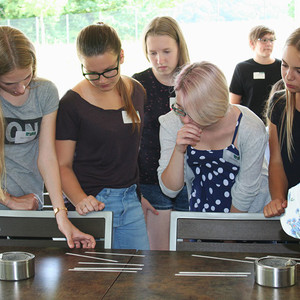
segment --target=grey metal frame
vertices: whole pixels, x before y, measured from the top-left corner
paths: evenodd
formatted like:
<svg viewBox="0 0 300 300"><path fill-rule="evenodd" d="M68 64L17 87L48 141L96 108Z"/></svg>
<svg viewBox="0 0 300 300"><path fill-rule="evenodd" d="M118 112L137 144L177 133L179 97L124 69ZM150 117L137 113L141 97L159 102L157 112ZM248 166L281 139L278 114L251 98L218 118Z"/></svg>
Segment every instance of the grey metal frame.
<svg viewBox="0 0 300 300"><path fill-rule="evenodd" d="M170 221L170 250L174 251L179 250L195 251L244 252L267 252L300 253L300 240L291 237L282 230L279 217L269 218L265 218L263 214L255 213L213 213L191 212L172 211ZM195 240L201 240L201 242L192 242L193 238ZM229 241L224 243L223 241Z"/></svg>
<svg viewBox="0 0 300 300"><path fill-rule="evenodd" d="M10 210L0 210L0 238L0 245L37 246L66 246L66 240L63 234L59 231L53 211L32 211ZM97 241L101 241L105 249L111 249L112 245L113 213L110 211L106 211L92 212L84 216L79 215L76 211L71 211L67 214L70 220L77 228L86 233L93 235Z"/></svg>

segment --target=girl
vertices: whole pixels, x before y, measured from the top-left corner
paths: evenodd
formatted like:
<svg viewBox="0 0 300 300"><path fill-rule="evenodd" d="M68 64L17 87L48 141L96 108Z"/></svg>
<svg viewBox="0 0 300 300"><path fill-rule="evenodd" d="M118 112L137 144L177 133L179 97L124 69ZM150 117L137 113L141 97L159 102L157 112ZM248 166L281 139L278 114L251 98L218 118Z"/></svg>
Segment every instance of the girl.
<svg viewBox="0 0 300 300"><path fill-rule="evenodd" d="M100 23L88 26L81 30L77 38L77 52L81 65L82 74L84 78L73 89L68 91L60 101L57 123L56 143L62 181L63 191L75 207L78 213L83 215L90 212L104 209L113 211L113 247L120 249L149 249L149 245L144 217L137 191L139 173L137 160L144 117L143 113L144 109L145 92L141 85L133 79L120 75L120 65L124 60L124 53L121 47L121 42L115 30L106 24Z"/></svg>
<svg viewBox="0 0 300 300"><path fill-rule="evenodd" d="M267 181L267 169L264 163L264 155L267 139L267 135L263 122L252 112L247 107L229 104L229 92L224 74L213 64L206 62L201 62L185 66L175 80L176 102L173 106L173 111L160 117L161 129L160 135L161 149L160 167L158 173L162 190L171 197L177 194L182 188L185 180L188 187L190 198L190 211L212 212L262 212L264 206L269 200Z"/></svg>
<svg viewBox="0 0 300 300"><path fill-rule="evenodd" d="M169 233L170 213L172 209L177 210L188 210L188 202L186 188L174 199L168 197L161 192L158 182L157 174L158 162L160 153L159 136L159 126L158 117L170 111L170 107L174 100L174 95L173 85L174 73L183 65L189 61L189 56L186 43L181 30L177 22L173 18L166 16L154 18L146 27L143 38L143 46L146 57L151 64L152 67L140 73L133 74L133 78L137 79L145 88L147 93L147 101L145 107L145 120L139 156L140 178L142 198L151 250L169 250Z"/></svg>
<svg viewBox="0 0 300 300"><path fill-rule="evenodd" d="M269 186L272 201L264 208L264 213L266 217L278 216L284 213L287 203L287 195L288 189L296 185L300 182L300 134L299 130L300 122L300 27L290 35L286 42L283 52L281 70L282 78L285 84L285 90L277 92L270 101L269 111L268 115L269 121L269 140L270 152L269 175Z"/></svg>
<svg viewBox="0 0 300 300"><path fill-rule="evenodd" d="M93 237L83 233L73 226L67 217L67 211L64 205L61 189L59 171L55 149L55 123L58 105L58 91L52 82L36 77L36 58L34 46L22 32L9 26L0 26L0 96L2 108L5 119L5 165L6 171L1 185L5 192L1 200L0 209L29 210L43 209L43 194L44 180L51 199L59 229L66 236L68 244L71 248L76 247L95 247L95 241ZM2 171L5 168L1 162Z"/></svg>

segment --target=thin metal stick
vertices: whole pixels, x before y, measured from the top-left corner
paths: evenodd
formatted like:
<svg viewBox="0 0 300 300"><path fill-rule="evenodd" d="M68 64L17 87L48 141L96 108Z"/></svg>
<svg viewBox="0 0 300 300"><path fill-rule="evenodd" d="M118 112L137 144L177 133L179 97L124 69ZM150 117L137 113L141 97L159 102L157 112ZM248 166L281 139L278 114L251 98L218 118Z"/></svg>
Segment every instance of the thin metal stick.
<svg viewBox="0 0 300 300"><path fill-rule="evenodd" d="M72 269L77 270L142 270L142 268L137 268L131 267L127 268L115 267L117 268L111 267L76 267Z"/></svg>
<svg viewBox="0 0 300 300"><path fill-rule="evenodd" d="M132 266L142 267L145 265L143 264L124 263L107 263L91 262L78 262L78 264L96 265L117 265Z"/></svg>
<svg viewBox="0 0 300 300"><path fill-rule="evenodd" d="M137 273L137 271L123 270L80 270L72 269L68 269L69 271L73 271L77 272L76 271L80 272L84 271L85 272L115 272L122 273L120 272L129 273Z"/></svg>
<svg viewBox="0 0 300 300"><path fill-rule="evenodd" d="M199 255L192 254L193 257L207 258L212 259L220 260L231 261L236 262L249 263L253 263L253 261L248 261L235 259L225 258L215 257L211 256Z"/></svg>
<svg viewBox="0 0 300 300"><path fill-rule="evenodd" d="M178 273L174 275L177 276L190 276L215 277L248 277L248 274L243 274L239 273L235 274L234 273L230 274L225 272L226 273L218 272L197 272L199 273L193 272L190 273L188 272L184 273Z"/></svg>
<svg viewBox="0 0 300 300"><path fill-rule="evenodd" d="M205 274L203 275L208 274L212 274L219 275L217 274L223 275L221 274L227 275L225 274L230 275L251 275L251 272L221 272L223 271L219 272L192 272L194 271L190 272L180 271L179 274Z"/></svg>
<svg viewBox="0 0 300 300"><path fill-rule="evenodd" d="M101 260L109 262L116 262L116 263L119 261L107 259L95 257L84 255L72 253L68 253L68 252L65 254L70 255L82 257L93 259Z"/></svg>
<svg viewBox="0 0 300 300"><path fill-rule="evenodd" d="M141 257L145 257L145 255L130 254L116 253L100 252L91 252L87 251L84 253L93 254L111 255L126 256L130 256Z"/></svg>

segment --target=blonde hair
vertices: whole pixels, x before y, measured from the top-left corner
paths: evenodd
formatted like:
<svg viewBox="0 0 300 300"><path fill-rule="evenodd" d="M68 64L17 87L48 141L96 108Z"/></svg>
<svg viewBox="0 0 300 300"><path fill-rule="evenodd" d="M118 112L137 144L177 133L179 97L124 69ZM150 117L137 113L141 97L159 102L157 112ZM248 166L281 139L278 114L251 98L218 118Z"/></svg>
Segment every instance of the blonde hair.
<svg viewBox="0 0 300 300"><path fill-rule="evenodd" d="M24 69L32 67L32 77L34 78L36 74L36 58L35 49L33 45L30 40L26 37L24 33L17 29L9 26L0 26L0 76L12 71L17 68Z"/></svg>
<svg viewBox="0 0 300 300"><path fill-rule="evenodd" d="M5 168L4 147L5 127L4 117L3 114L1 104L0 107L0 165L1 183L6 183L5 182L5 173L6 175ZM2 187L2 184L0 186L0 199L4 199L5 198L4 193L5 192Z"/></svg>
<svg viewBox="0 0 300 300"><path fill-rule="evenodd" d="M176 92L180 91L182 98L182 103L185 110L188 111L193 120L202 126L208 126L213 124L223 117L224 117L229 107L229 91L226 79L222 71L215 65L208 62L205 61L201 62L195 63L184 66L180 73L176 76L174 88Z"/></svg>
<svg viewBox="0 0 300 300"><path fill-rule="evenodd" d="M121 42L119 37L116 31L112 27L101 22L99 22L96 24L87 26L80 31L76 40L77 54L79 58L84 57L89 57L94 56L101 55L107 52L111 52L118 56L120 55L121 51ZM123 100L125 105L125 109L132 121L133 127L133 131L137 125L139 131L140 129L140 122L139 117L136 111L132 102L133 83L131 81L129 86L126 85L121 75L117 85L117 89Z"/></svg>
<svg viewBox="0 0 300 300"><path fill-rule="evenodd" d="M190 60L187 45L182 32L176 20L168 16L163 16L161 17L157 17L152 20L146 27L144 31L143 38L143 46L144 54L149 62L147 44L147 40L148 36L165 35L170 37L175 40L178 46L179 52L179 56L177 68L189 62Z"/></svg>
<svg viewBox="0 0 300 300"><path fill-rule="evenodd" d="M281 147L283 143L283 137L286 136L287 142L287 147L288 157L291 163L293 161L293 157L292 153L294 149L294 143L292 134L294 117L296 106L296 93L292 92L290 92L287 88L286 90L286 106L284 112L283 110L283 115L282 120L280 132L281 132L279 142L280 140ZM285 44L285 47L290 46L291 46L295 47L298 52L300 53L300 28L298 28L289 36ZM286 124L285 128L283 125L285 119L286 120Z"/></svg>

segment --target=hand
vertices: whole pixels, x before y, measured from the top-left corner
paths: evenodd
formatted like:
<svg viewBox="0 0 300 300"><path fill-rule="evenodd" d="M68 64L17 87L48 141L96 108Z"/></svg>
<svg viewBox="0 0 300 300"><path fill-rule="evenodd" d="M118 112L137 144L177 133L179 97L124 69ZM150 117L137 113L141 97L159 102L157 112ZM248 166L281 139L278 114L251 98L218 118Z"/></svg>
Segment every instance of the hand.
<svg viewBox="0 0 300 300"><path fill-rule="evenodd" d="M32 194L28 194L21 196L17 197L10 195L7 196L11 198L7 200L7 207L13 210L37 210L39 207L39 202L38 198L35 194L31 193Z"/></svg>
<svg viewBox="0 0 300 300"><path fill-rule="evenodd" d="M184 153L186 152L186 149L188 145L195 146L200 140L202 132L202 129L197 126L196 125L191 123L187 123L179 130L177 134L176 145L175 147L179 152Z"/></svg>
<svg viewBox="0 0 300 300"><path fill-rule="evenodd" d="M104 203L99 201L93 196L89 195L81 201L76 205L76 211L81 215L85 215L90 212L95 211L103 210L105 206L105 204Z"/></svg>
<svg viewBox="0 0 300 300"><path fill-rule="evenodd" d="M82 232L73 225L68 218L66 213L62 211L62 212L57 214L56 217L59 229L65 236L67 239L68 246L71 248L95 248L96 244L94 237L88 234L86 234Z"/></svg>
<svg viewBox="0 0 300 300"><path fill-rule="evenodd" d="M287 200L285 199L280 199L278 198L271 201L265 206L263 211L265 216L266 217L270 217L279 216L285 212L285 208L287 207Z"/></svg>
<svg viewBox="0 0 300 300"><path fill-rule="evenodd" d="M142 196L141 201L141 203L145 218L147 215L147 211L149 210L155 215L159 215L159 212L151 205L147 199Z"/></svg>

